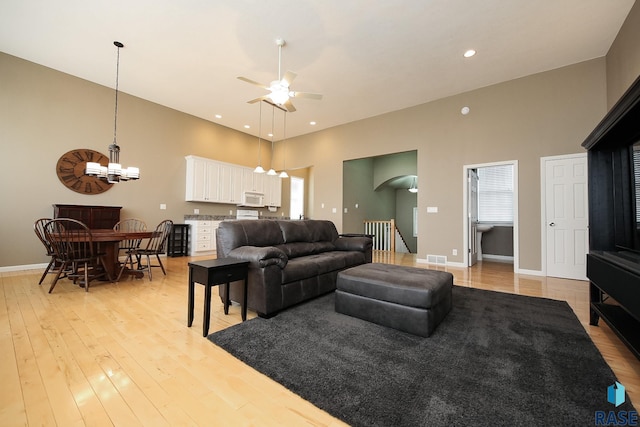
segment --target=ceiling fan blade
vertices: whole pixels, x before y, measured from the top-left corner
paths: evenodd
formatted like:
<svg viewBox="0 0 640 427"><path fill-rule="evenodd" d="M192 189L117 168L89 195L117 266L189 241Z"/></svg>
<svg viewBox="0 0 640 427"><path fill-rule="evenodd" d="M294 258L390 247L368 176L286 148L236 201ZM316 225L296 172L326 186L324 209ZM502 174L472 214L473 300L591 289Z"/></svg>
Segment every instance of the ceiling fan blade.
<svg viewBox="0 0 640 427"><path fill-rule="evenodd" d="M239 76L238 79L243 81L260 87L264 89L269 90L269 86L263 84L247 78L245 77Z"/></svg>
<svg viewBox="0 0 640 427"><path fill-rule="evenodd" d="M322 94L318 94L305 92L292 92L291 97L312 99L321 100L323 96Z"/></svg>
<svg viewBox="0 0 640 427"><path fill-rule="evenodd" d="M267 95L247 101L247 103L251 104L262 101L267 101L270 99L268 95Z"/></svg>
<svg viewBox="0 0 640 427"><path fill-rule="evenodd" d="M291 71L286 71L286 72L281 81L284 86L289 88L293 81L297 76L297 74Z"/></svg>
<svg viewBox="0 0 640 427"><path fill-rule="evenodd" d="M293 105L290 99L283 104L283 105L287 110L290 114L291 113L296 111L296 109Z"/></svg>

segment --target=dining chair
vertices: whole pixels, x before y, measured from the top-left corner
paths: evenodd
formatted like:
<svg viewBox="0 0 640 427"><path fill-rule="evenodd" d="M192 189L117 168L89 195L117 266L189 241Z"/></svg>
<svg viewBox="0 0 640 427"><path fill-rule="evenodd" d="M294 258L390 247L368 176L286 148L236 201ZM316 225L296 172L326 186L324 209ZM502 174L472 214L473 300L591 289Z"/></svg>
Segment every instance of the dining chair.
<svg viewBox="0 0 640 427"><path fill-rule="evenodd" d="M143 232L147 230L146 222L136 218L128 218L120 221L114 225L113 229L114 231L129 232ZM127 256L123 264L125 266L129 263L132 270L134 269L134 257L133 250L139 249L142 241L142 239L128 239L120 242L119 247L119 255L121 251ZM140 260L137 256L136 262L140 265Z"/></svg>
<svg viewBox="0 0 640 427"><path fill-rule="evenodd" d="M137 249L133 250L132 253L139 258L138 267L141 270L146 268L148 271L149 280L152 280L152 267L160 267L164 275L167 275L159 255L167 253L166 252L167 241L173 226L173 222L170 220L163 220L156 228L152 236L149 240L145 248ZM150 259L150 258L154 254L158 262L158 265L152 265ZM140 263L143 256L146 257L147 262L144 266ZM124 265L120 272L120 276L124 269Z"/></svg>
<svg viewBox="0 0 640 427"><path fill-rule="evenodd" d="M46 223L50 222L52 218L40 218L34 222L34 231L36 235L45 247L48 257L50 257L50 260L41 277L38 283L40 286L48 273L57 273L59 269L62 265L62 261L57 257L55 251L53 247L46 237L44 228Z"/></svg>
<svg viewBox="0 0 640 427"><path fill-rule="evenodd" d="M58 281L62 272L68 269L67 277L73 279L75 284L80 279L80 286L84 286L87 293L91 281L105 276L113 283L113 279L109 274L104 260L105 254L97 251L94 246L93 237L91 231L86 225L79 221L67 218L59 218L48 221L44 226L44 236L51 244L56 256L62 264L49 290L50 294Z"/></svg>

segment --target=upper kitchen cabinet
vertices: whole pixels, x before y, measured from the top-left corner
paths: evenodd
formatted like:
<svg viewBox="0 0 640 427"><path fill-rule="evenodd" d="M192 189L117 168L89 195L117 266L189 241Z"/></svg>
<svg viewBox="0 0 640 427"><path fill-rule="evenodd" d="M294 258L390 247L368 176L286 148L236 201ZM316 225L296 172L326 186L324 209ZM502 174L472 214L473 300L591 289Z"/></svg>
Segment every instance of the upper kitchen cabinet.
<svg viewBox="0 0 640 427"><path fill-rule="evenodd" d="M219 180L220 170L220 164L214 161L194 156L186 156L187 163L186 172L186 188L185 201L212 202L220 202Z"/></svg>

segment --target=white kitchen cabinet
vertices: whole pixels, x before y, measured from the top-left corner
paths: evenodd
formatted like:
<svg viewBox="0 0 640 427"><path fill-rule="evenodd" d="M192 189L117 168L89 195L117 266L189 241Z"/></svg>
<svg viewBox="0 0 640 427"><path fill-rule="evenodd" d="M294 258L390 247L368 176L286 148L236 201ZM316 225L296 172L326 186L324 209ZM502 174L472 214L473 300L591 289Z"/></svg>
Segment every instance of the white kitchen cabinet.
<svg viewBox="0 0 640 427"><path fill-rule="evenodd" d="M265 193L265 205L273 207L279 207L283 204L281 203L282 193L282 179L278 176L265 175Z"/></svg>
<svg viewBox="0 0 640 427"><path fill-rule="evenodd" d="M201 220L186 220L185 223L190 225L191 233L189 252L189 256L211 255L215 253L216 249L216 231L221 221Z"/></svg>
<svg viewBox="0 0 640 427"><path fill-rule="evenodd" d="M227 163L220 163L219 184L219 202L222 203L237 204L241 202L242 192L243 173L245 168Z"/></svg>
<svg viewBox="0 0 640 427"><path fill-rule="evenodd" d="M215 202L219 202L220 193L218 181L219 183L220 164L214 161L194 156L186 156L187 165L185 201Z"/></svg>
<svg viewBox="0 0 640 427"><path fill-rule="evenodd" d="M265 174L254 173L252 168L244 168L243 173L243 182L242 186L244 191L262 193L264 193L265 189Z"/></svg>

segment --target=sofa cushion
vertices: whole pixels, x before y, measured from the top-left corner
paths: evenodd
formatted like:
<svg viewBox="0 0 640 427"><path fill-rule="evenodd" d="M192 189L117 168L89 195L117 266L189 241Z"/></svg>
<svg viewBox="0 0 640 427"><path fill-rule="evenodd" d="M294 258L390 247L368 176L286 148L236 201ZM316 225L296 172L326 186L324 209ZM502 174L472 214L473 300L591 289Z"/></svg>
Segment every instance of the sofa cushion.
<svg viewBox="0 0 640 427"><path fill-rule="evenodd" d="M336 250L336 248L333 242L327 241L319 241L313 243L314 249L314 253L322 253Z"/></svg>
<svg viewBox="0 0 640 427"><path fill-rule="evenodd" d="M335 250L335 246L330 242L295 242L291 243L287 243L275 246L284 252L289 258L293 258L331 251Z"/></svg>
<svg viewBox="0 0 640 427"><path fill-rule="evenodd" d="M270 220L246 220L238 222L242 222L243 228L247 241L247 245L256 246L274 246L284 243L284 242L281 230L276 221Z"/></svg>
<svg viewBox="0 0 640 427"><path fill-rule="evenodd" d="M321 254L310 255L309 258L317 265L319 274L327 273L333 271L344 269L347 266L346 261L345 252L333 251L331 252L325 252Z"/></svg>
<svg viewBox="0 0 640 427"><path fill-rule="evenodd" d="M338 237L338 233L334 223L328 220L307 220L307 226L311 234L310 242L319 242L324 241L331 242L335 241Z"/></svg>
<svg viewBox="0 0 640 427"><path fill-rule="evenodd" d="M314 248L312 243L302 242L296 242L292 243L287 243L275 246L281 250L290 258L295 258L308 255L313 253Z"/></svg>
<svg viewBox="0 0 640 427"><path fill-rule="evenodd" d="M218 258L227 257L231 250L241 246L275 246L284 243L281 230L276 221L272 220L236 220L232 221L222 221L219 225L218 229L216 233Z"/></svg>
<svg viewBox="0 0 640 427"><path fill-rule="evenodd" d="M277 221L280 228L284 242L284 243L305 242L311 242L311 234L307 226L307 221Z"/></svg>
<svg viewBox="0 0 640 427"><path fill-rule="evenodd" d="M294 258L289 260L285 269L282 270L282 277L281 284L284 285L284 284L313 277L318 275L318 266L315 261L309 255L304 257Z"/></svg>
<svg viewBox="0 0 640 427"><path fill-rule="evenodd" d="M342 256L345 263L345 267L350 267L355 266L366 263L366 256L363 252L351 251L338 251Z"/></svg>

